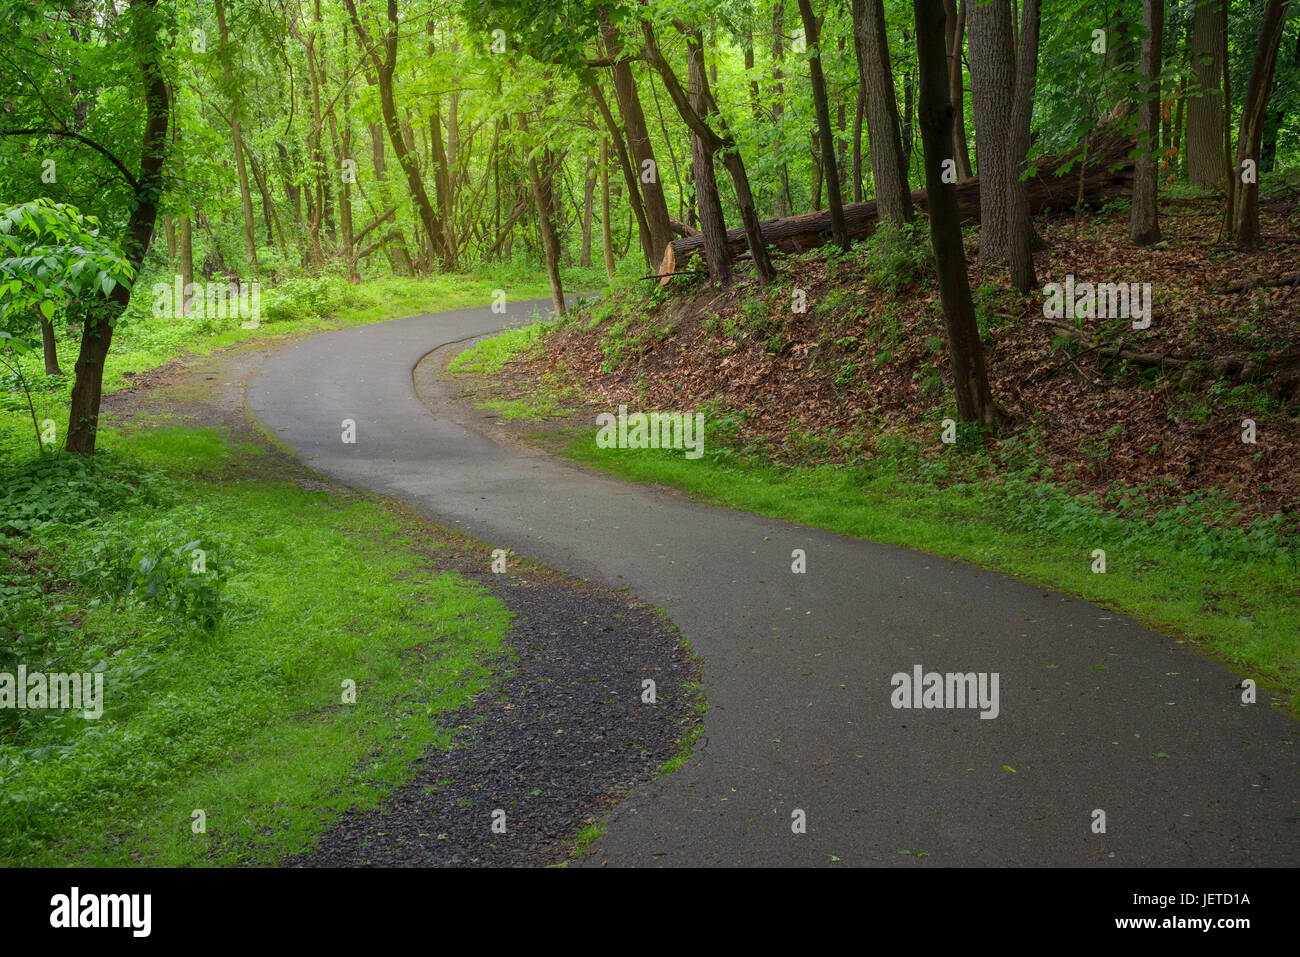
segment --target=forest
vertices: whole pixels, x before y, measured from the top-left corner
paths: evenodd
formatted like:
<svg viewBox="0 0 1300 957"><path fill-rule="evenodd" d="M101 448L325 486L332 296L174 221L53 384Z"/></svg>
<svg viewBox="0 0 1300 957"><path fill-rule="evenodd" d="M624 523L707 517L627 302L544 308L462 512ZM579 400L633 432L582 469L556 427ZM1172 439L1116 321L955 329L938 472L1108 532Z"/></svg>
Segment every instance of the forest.
<svg viewBox="0 0 1300 957"><path fill-rule="evenodd" d="M1177 746L1133 744L1103 717L1147 701L1138 673L1200 683L1149 699L1194 700L1207 735L1285 738L1300 698L1300 5L1282 0L0 0L0 647L0 864L528 865L581 862L742 866L748 853L680 838L663 862L646 855L682 808L666 798L631 824L606 817L632 787L677 771L699 741L757 770L734 814L773 815L756 793L781 789L781 839L823 743L858 704L802 729L808 765L753 756L779 733L708 733L705 698L761 679L722 609L749 605L794 709L798 670L825 650L876 690L914 665L886 659L882 646L951 631L968 611L902 597L910 587L965 605L993 646L973 645L1008 699L987 709L1011 750L1051 722L1013 696L1030 622L1074 629L1080 644L1039 661L1059 702L1090 681L1125 681L1084 705L1119 753L1079 772L1092 781L1146 780L1137 763ZM610 748L570 754L565 786L520 722L548 727L556 711L502 703L552 680L577 688L566 649L542 636L580 635L595 696L573 721ZM827 784L836 824L795 851L767 844L771 863L880 865L878 841L855 831L847 794ZM5 686L18 671L104 674L100 716L21 703ZM826 575L804 623L787 624L752 548L776 537L780 573ZM526 756L514 781L486 757L472 774L447 749L477 720ZM931 840L950 866L998 863L954 829L940 837L900 810L909 849ZM1222 720L1210 686L1272 699L1266 731ZM1253 863L1295 865L1285 812L1287 785L1259 817L1277 832ZM1189 792L1180 782L1131 786L1151 828ZM1051 866L1089 860L1055 831L1022 860ZM1191 839L1196 864L1241 862L1208 824ZM664 423L664 444L627 444L627 408ZM1254 813L1238 795L1210 812L1223 830ZM423 786L438 808L400 801L387 824L378 803ZM1154 651L1168 635L1188 646L1179 671ZM1170 852L1142 844L1125 863L1167 866ZM1002 796L1011 758L989 764L988 794ZM1048 769L1072 758L1053 740L1034 753ZM896 565L925 585L885 584ZM599 764L622 747L627 773Z"/></svg>

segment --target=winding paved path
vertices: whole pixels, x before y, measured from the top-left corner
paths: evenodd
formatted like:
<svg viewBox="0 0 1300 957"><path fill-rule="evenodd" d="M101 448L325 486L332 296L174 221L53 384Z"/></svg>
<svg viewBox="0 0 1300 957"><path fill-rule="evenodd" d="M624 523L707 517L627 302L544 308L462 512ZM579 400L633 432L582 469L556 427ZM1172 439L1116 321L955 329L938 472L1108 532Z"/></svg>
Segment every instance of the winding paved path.
<svg viewBox="0 0 1300 957"><path fill-rule="evenodd" d="M1267 704L1241 705L1236 674L1109 610L960 563L696 503L674 493L628 484L534 452L507 448L430 411L416 396L411 373L422 357L439 346L528 321L538 303L521 303L504 316L482 309L434 314L316 335L273 353L247 383L247 403L266 426L320 473L414 503L432 517L487 542L633 593L666 609L702 656L709 706L704 737L685 767L631 794L584 862L647 865L960 865L1300 865L1300 725ZM976 710L894 710L890 676L919 664L927 671L999 673L1000 715L983 721ZM791 574L791 552L807 552L807 574ZM356 420L357 444L342 444L340 423ZM794 810L806 812L806 834L791 833ZM1106 833L1092 833L1093 809L1106 812Z"/></svg>

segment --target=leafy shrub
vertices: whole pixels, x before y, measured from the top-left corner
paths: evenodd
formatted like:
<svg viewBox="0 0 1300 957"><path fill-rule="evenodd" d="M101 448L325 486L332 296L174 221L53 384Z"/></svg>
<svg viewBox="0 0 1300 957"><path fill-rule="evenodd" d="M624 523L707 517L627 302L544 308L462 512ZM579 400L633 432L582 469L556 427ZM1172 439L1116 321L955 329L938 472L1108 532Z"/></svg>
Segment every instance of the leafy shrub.
<svg viewBox="0 0 1300 957"><path fill-rule="evenodd" d="M332 311L344 305L351 304L357 298L350 285L340 278L332 276L293 278L275 288L264 292L261 302L261 319L268 322L301 320L327 316Z"/></svg>
<svg viewBox="0 0 1300 957"><path fill-rule="evenodd" d="M908 289L920 279L932 273L935 267L927 232L921 223L897 224L882 221L863 245L869 281L874 285L889 292L900 293Z"/></svg>
<svg viewBox="0 0 1300 957"><path fill-rule="evenodd" d="M223 544L212 537L195 538L156 525L138 537L114 528L103 529L95 541L84 550L72 577L90 591L116 598L125 598L159 606L180 618L206 631L213 631L223 616L224 606L222 595L228 576Z"/></svg>
<svg viewBox="0 0 1300 957"><path fill-rule="evenodd" d="M101 452L91 457L59 453L31 459L0 474L0 534L28 534L51 524L74 528L83 527L103 519L104 515L130 507L169 504L173 496L173 486L162 473L132 465L108 452Z"/></svg>

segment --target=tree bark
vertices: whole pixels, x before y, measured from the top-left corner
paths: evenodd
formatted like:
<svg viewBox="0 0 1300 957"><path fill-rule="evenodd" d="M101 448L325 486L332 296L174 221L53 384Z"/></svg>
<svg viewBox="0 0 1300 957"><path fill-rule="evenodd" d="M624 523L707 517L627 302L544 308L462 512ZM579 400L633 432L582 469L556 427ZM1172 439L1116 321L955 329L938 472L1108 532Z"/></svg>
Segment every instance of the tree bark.
<svg viewBox="0 0 1300 957"><path fill-rule="evenodd" d="M1245 251L1257 250L1259 243L1258 174L1262 166L1260 150L1272 80L1284 27L1288 0L1269 0L1261 25L1247 90L1242 105L1233 181L1237 197L1233 227L1238 247ZM1254 161L1254 176L1249 177L1253 182L1246 182L1243 167L1247 160Z"/></svg>
<svg viewBox="0 0 1300 957"><path fill-rule="evenodd" d="M1220 31L1223 0L1196 0L1189 46L1194 88L1189 91L1186 120L1186 149L1188 178L1190 185L1211 190L1221 184L1223 175L1222 136L1224 106L1220 81L1223 68Z"/></svg>
<svg viewBox="0 0 1300 957"><path fill-rule="evenodd" d="M831 219L833 241L847 252L849 246L849 238L845 227L834 133L831 122L825 79L822 71L819 29L817 19L811 5L811 0L798 0L798 5L804 26L806 39L811 52L809 60L810 76L819 134L822 170L827 189L828 209Z"/></svg>
<svg viewBox="0 0 1300 957"><path fill-rule="evenodd" d="M550 155L549 150L544 150L543 154L548 160L545 176L540 175L537 157L530 151L527 166L541 233L545 263L552 294L553 303L557 316L565 315L565 303L560 270L560 243L553 219L554 209L553 164L549 163ZM520 121L522 131L527 132L527 120L521 114Z"/></svg>
<svg viewBox="0 0 1300 957"><path fill-rule="evenodd" d="M730 282L732 274L732 256L727 241L727 231L716 182L713 155L703 138L696 133L691 132L691 146L696 194L707 265L711 281L725 284ZM688 79L692 109L701 115L708 114L708 104L706 95L707 85L702 46L688 46Z"/></svg>
<svg viewBox="0 0 1300 957"><path fill-rule="evenodd" d="M140 29L138 44L144 88L145 121L142 139L142 156L133 205L121 243L126 259L137 275L153 236L158 210L158 201L163 191L170 101L170 93L162 65L157 31L147 26ZM110 349L113 330L109 317L121 314L129 304L132 288L118 283L107 298L103 315L88 315L84 323L70 404L66 444L67 451L90 456L95 451L105 360ZM132 14L153 19L157 0L131 0Z"/></svg>
<svg viewBox="0 0 1300 957"><path fill-rule="evenodd" d="M971 86L976 137L976 161L983 186L980 191L981 219L979 257L982 262L996 262L1007 258L1007 219L1008 197L1007 145L1015 75L1010 7L1009 0L987 0L974 3L969 13L971 72Z"/></svg>
<svg viewBox="0 0 1300 957"><path fill-rule="evenodd" d="M958 178L965 179L973 175L964 121L964 90L962 53L967 7L966 0L958 4L958 0L945 0L945 41L948 52L949 98L953 109L954 129L954 156Z"/></svg>
<svg viewBox="0 0 1300 957"><path fill-rule="evenodd" d="M1161 99L1159 79L1162 67L1162 37L1164 21L1164 0L1143 0L1143 28L1145 32L1141 42L1138 117L1138 156L1135 163L1134 191L1131 206L1129 240L1136 245L1149 245L1160 240L1161 234L1158 222L1157 183L1158 178L1157 159Z"/></svg>
<svg viewBox="0 0 1300 957"><path fill-rule="evenodd" d="M612 70L615 92L635 167L636 182L643 198L651 251L649 259L653 262L653 250L661 249L664 242L671 241L672 236L665 196L630 61L624 54L618 29L602 14L601 29L608 55L614 62Z"/></svg>
<svg viewBox="0 0 1300 957"><path fill-rule="evenodd" d="M906 165L899 134L899 120L889 57L882 0L852 0L852 16L859 75L866 92L866 118L875 191L884 218L896 223L910 222L912 218Z"/></svg>
<svg viewBox="0 0 1300 957"><path fill-rule="evenodd" d="M955 187L943 182L943 160L950 159L953 145L953 109L948 99L948 81L943 31L944 13L942 0L913 0L920 81L920 114L927 189L930 199L929 215L931 239L935 255L959 419L989 428L997 427L1004 418L992 396L970 292Z"/></svg>
<svg viewBox="0 0 1300 957"><path fill-rule="evenodd" d="M1023 176L1027 170L1027 158L1030 145L1030 127L1037 68L1040 19L1040 0L1023 0L1022 17L1019 35L1019 50L1007 145L1007 248L1011 285L1022 293L1031 291L1037 284L1032 252L1035 238L1029 204L1029 184Z"/></svg>
<svg viewBox="0 0 1300 957"><path fill-rule="evenodd" d="M616 274L616 268L612 242L611 205L609 177L608 140L602 137L600 147L600 178L601 200L602 248L608 280L612 283Z"/></svg>

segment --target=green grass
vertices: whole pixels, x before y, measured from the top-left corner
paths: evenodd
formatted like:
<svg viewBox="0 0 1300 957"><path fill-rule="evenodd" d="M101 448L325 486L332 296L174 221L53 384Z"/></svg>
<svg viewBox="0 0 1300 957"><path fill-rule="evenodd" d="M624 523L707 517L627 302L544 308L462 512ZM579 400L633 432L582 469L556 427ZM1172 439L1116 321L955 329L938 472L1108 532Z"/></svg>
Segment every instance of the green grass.
<svg viewBox="0 0 1300 957"><path fill-rule="evenodd" d="M544 336L548 327L542 323L505 330L499 334L481 340L452 359L448 366L449 371L456 374L469 373L487 376L497 374L510 359L536 345Z"/></svg>
<svg viewBox="0 0 1300 957"><path fill-rule="evenodd" d="M239 319L213 320L198 317L154 318L150 313L152 298L145 293L157 277L141 277L141 291L116 331L105 366L104 390L107 394L131 385L131 376L154 369L184 354L205 355L219 349L254 340L268 340L320 330L368 324L425 313L492 305L495 290L504 289L508 303L550 298L549 282L515 266L477 268L474 272L414 278L384 277L352 286L338 276L293 280L278 288L269 285L263 294L261 323L257 329L241 329ZM78 340L61 332L58 341L59 360L66 376L45 377L39 349L22 360L23 372L32 388L37 421L51 419L57 430L55 446L62 448ZM36 448L27 400L0 369L0 462L10 455L25 455ZM600 286L604 268L567 270L565 278L577 290Z"/></svg>
<svg viewBox="0 0 1300 957"><path fill-rule="evenodd" d="M1186 637L1230 665L1292 696L1291 707L1300 707L1300 595L1295 554L1280 548L1265 527L1249 534L1229 528L1204 529L1200 521L1213 512L1212 503L1193 501L1152 520L1107 510L1048 485L1013 476L1002 483L963 481L960 468L947 472L885 457L855 467L789 466L743 460L717 447L695 462L657 450L599 449L590 430L566 447L571 458L627 479L676 487L701 500L874 541L900 545L968 561L1073 594L1131 615L1150 625ZM1107 572L1093 574L1091 554L1096 547L1106 550Z"/></svg>
<svg viewBox="0 0 1300 957"><path fill-rule="evenodd" d="M277 478L259 477L259 452L229 446L213 432L165 430L125 436L108 433L102 442L133 469L148 475L146 463L173 463L167 475L151 479L158 502L133 502L84 524L55 522L0 546L0 611L14 612L25 632L46 638L47 670L84 671L106 663L105 714L98 721L28 714L32 720L0 726L0 865L205 865L270 862L306 847L347 807L373 808L393 786L407 779L425 748L446 746L450 736L437 719L469 702L490 680L490 665L503 654L509 615L496 599L454 573L433 573L410 519L372 499L309 491ZM103 542L134 541L160 529L218 548L228 576L223 622L210 634L146 601L98 595L71 581ZM11 584L21 592L22 575L6 569L5 548L43 566L39 578L60 589L35 612L4 604ZM343 681L356 682L356 704L342 703ZM195 834L191 825L195 809L206 814L206 833Z"/></svg>

